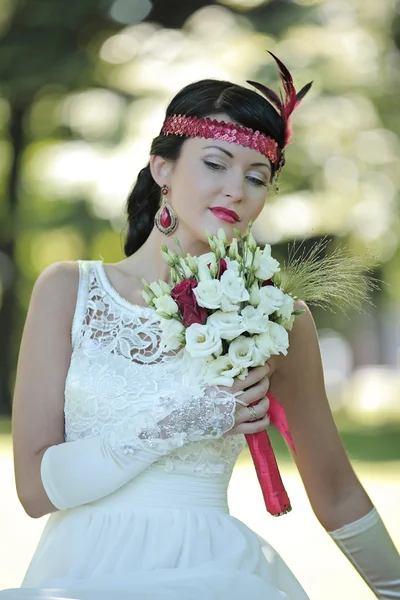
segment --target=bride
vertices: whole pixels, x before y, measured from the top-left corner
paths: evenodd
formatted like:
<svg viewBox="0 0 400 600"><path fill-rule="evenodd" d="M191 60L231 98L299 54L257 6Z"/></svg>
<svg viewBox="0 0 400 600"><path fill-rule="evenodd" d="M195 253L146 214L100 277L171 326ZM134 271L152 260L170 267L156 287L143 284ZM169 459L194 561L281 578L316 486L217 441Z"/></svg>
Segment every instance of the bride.
<svg viewBox="0 0 400 600"><path fill-rule="evenodd" d="M186 252L199 256L209 251L205 233L222 227L231 240L234 226L245 234L249 221L258 218L269 191L284 164L284 149L290 138L290 114L309 88L296 95L288 72L277 59L288 97L284 100L260 84L253 84L262 94L226 81L203 80L184 87L170 102L161 132L152 142L149 164L140 172L127 204L128 230L124 248L126 258L117 264L105 264L100 260L53 263L40 274L34 286L20 347L13 407L14 458L17 493L23 508L33 518L50 515L20 589L0 591L0 599L72 598L82 600L174 599L191 600L307 600L306 592L271 545L228 512L227 489L235 462L245 443L244 434L262 431L269 425L267 389L283 404L296 448L295 460L317 519L342 550L379 599L400 598L400 558L377 511L354 472L342 444L327 401L316 330L309 309L295 320L287 356L272 356L269 364L252 369L245 380L236 379L233 388L209 387L187 374L181 351L163 352L156 312L143 304L141 279L168 281L169 271L161 255L160 245L175 246L170 235L174 230ZM253 411L247 405L259 400Z"/></svg>

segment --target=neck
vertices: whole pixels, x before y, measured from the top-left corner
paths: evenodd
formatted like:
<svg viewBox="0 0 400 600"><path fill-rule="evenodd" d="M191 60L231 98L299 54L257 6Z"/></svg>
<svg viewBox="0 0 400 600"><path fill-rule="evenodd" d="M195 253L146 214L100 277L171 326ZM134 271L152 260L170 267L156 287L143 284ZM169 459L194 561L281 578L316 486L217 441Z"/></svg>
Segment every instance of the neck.
<svg viewBox="0 0 400 600"><path fill-rule="evenodd" d="M185 254L189 253L195 257L210 251L208 243L202 240L197 240L186 230L182 227L178 226L174 233L169 236L164 235L154 226L149 236L146 241L128 260L135 261L135 270L137 271L138 265L141 265L142 276L149 282L160 279L164 281L169 281L169 267L165 262L161 253L161 247L164 243L168 249L175 250L180 257L182 255L181 251L173 239L177 237Z"/></svg>

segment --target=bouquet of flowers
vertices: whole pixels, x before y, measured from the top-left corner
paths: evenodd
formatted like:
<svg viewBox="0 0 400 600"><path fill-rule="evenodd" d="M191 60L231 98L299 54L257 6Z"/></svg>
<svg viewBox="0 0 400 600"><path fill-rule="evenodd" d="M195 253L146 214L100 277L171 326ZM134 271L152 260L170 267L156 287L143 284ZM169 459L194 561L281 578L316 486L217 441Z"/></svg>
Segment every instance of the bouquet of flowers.
<svg viewBox="0 0 400 600"><path fill-rule="evenodd" d="M270 245L259 247L252 233L250 221L245 237L235 228L235 236L229 245L224 230L219 228L216 237L206 232L211 252L198 257L183 253L179 240L175 238L182 255L162 245L162 256L170 268L171 285L163 281L149 283L143 279L143 296L147 304L156 310L159 317L164 351L170 351L183 347L190 360L200 365L202 381L209 385L233 386L235 376L244 380L250 368L265 364L272 355L287 354L289 343L288 331L292 328L296 316L304 311L295 309L296 296L323 306L333 295L337 301L342 291L343 301L360 306L367 296L366 290L374 287L361 274L360 261L353 257L344 257L340 250L320 262L316 250L325 247L323 242L307 256L293 256L289 267L283 273L278 262L272 257ZM267 431L246 435L268 513L277 516L291 511L290 502L281 479ZM271 394L267 393L270 403L268 414L270 421L282 434L294 452L294 447L283 408ZM282 284L283 277L285 281L284 290ZM296 286L302 294L296 293Z"/></svg>

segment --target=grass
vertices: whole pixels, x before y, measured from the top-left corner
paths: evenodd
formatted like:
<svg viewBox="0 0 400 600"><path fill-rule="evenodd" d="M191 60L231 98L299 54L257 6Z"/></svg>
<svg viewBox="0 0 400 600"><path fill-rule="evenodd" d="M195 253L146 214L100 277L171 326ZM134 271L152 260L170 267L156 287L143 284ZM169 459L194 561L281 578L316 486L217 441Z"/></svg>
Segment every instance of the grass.
<svg viewBox="0 0 400 600"><path fill-rule="evenodd" d="M400 461L400 430L399 425L395 424L391 425L381 425L373 429L369 427L352 424L348 422L339 427L340 434L345 448L351 461L370 463L389 462ZM284 440L280 434L272 426L268 431L278 462L284 462L288 461L292 462L292 458ZM239 460L244 462L251 461L250 453L246 446Z"/></svg>

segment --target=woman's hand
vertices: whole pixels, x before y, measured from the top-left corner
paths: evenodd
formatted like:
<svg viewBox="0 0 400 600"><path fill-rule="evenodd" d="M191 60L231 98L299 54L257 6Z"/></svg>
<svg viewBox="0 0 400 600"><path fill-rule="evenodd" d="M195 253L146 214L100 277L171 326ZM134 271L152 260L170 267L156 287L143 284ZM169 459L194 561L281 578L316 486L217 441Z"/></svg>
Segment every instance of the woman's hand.
<svg viewBox="0 0 400 600"><path fill-rule="evenodd" d="M269 426L270 422L269 418L266 414L269 408L269 400L266 396L270 383L269 379L270 369L270 365L266 364L263 366L252 369L244 380L236 378L232 387L218 386L220 390L225 390L233 394L242 391L235 413L235 426L222 436L224 437L231 435L257 433L264 430ZM248 405L258 401L253 407L258 416L258 420L249 422L251 415Z"/></svg>

